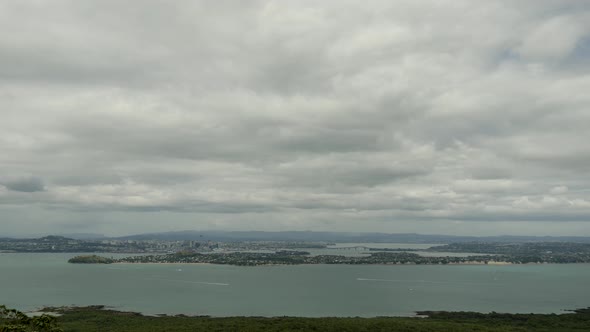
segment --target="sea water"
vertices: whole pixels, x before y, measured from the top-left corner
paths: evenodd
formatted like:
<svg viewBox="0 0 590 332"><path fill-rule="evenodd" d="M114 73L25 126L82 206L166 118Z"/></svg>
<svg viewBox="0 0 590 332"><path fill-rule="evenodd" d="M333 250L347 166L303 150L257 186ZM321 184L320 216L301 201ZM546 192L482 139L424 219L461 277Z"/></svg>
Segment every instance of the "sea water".
<svg viewBox="0 0 590 332"><path fill-rule="evenodd" d="M31 311L44 306L67 306L104 305L120 310L138 311L147 314L177 314L227 316L394 316L406 316L420 310L478 311L482 312L561 313L565 310L590 306L590 264L492 265L315 265L245 267L203 264L126 264L96 265L68 264L67 260L76 254L37 254L3 253L0 257L0 303L20 310Z"/></svg>

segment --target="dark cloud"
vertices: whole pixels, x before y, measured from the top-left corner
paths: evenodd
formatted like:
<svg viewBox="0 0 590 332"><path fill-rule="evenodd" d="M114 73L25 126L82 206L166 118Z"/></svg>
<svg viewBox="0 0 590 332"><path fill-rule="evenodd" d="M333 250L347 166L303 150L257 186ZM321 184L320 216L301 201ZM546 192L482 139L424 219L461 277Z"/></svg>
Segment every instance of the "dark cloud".
<svg viewBox="0 0 590 332"><path fill-rule="evenodd" d="M44 191L45 189L44 183L41 179L34 177L23 177L21 178L17 178L5 180L0 180L0 184L4 186L9 190L19 192L28 192L28 193Z"/></svg>

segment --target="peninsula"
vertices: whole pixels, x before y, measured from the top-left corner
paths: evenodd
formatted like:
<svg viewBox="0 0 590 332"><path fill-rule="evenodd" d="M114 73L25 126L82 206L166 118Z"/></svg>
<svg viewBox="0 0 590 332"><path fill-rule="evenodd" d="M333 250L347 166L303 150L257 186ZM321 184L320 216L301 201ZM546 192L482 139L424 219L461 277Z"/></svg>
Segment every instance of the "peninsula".
<svg viewBox="0 0 590 332"><path fill-rule="evenodd" d="M203 253L191 251L182 251L170 254L134 256L116 259L102 259L98 256L77 256L68 261L72 263L203 263L245 266L272 265L323 264L349 264L366 265L373 264L377 265L424 264L434 265L449 264L516 264L539 263L590 263L590 244L562 243L535 243L515 244L493 243L468 243L466 244L453 244L434 247L421 251L432 252L440 252L440 255L424 256L412 251L373 251L378 249L370 247L368 255L358 256L330 255L310 255L308 251L288 250L281 250L273 252L240 252L218 253ZM455 256L445 254L445 252L473 252L473 255Z"/></svg>

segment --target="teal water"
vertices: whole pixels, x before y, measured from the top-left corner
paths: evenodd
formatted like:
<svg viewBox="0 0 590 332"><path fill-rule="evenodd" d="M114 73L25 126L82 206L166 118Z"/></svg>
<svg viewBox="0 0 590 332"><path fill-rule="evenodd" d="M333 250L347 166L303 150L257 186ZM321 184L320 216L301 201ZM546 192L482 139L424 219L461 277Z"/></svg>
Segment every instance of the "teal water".
<svg viewBox="0 0 590 332"><path fill-rule="evenodd" d="M590 264L554 265L466 266L371 266L315 265L243 267L217 265L155 264L76 265L66 263L67 259L76 254L0 254L0 303L23 310L32 310L45 306L104 304L120 310L129 310L152 314L157 313L226 316L247 315L270 316L356 316L411 315L418 310L457 310L511 312L559 313L563 310L590 306Z"/></svg>

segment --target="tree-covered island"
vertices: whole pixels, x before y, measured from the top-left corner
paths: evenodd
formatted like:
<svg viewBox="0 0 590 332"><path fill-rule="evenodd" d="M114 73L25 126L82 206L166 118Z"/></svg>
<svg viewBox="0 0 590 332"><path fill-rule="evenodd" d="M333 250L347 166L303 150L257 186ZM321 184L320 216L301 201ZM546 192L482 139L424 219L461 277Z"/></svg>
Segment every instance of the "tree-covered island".
<svg viewBox="0 0 590 332"><path fill-rule="evenodd" d="M77 256L72 258L68 260L69 263L88 264L109 264L114 263L113 259L96 255L84 255L80 256Z"/></svg>

